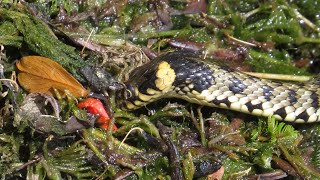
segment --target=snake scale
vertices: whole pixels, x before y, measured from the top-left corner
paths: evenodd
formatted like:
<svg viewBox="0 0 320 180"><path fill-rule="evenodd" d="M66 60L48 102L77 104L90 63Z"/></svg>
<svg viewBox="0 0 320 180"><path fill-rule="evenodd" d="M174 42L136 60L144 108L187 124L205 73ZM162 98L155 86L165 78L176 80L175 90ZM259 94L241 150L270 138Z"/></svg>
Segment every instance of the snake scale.
<svg viewBox="0 0 320 180"><path fill-rule="evenodd" d="M238 71L232 70L227 67L218 65L217 63L210 63L203 60L194 54L178 51L158 57L154 60L135 69L130 75L129 80L125 83L126 89L125 97L121 104L124 109L131 110L137 109L161 98L179 98L194 103L207 106L228 109L257 116L261 116L268 117L273 115L276 119L281 120L298 123L308 123L320 121L320 114L319 101L320 89L318 84L312 83L297 84L285 82L276 82L251 76Z"/></svg>

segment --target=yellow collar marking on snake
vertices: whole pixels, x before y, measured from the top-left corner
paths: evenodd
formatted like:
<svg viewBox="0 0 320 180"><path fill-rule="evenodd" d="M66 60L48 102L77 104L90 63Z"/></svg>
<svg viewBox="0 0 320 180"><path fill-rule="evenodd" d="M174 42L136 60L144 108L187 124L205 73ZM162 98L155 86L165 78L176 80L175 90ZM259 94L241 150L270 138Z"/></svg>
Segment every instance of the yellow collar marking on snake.
<svg viewBox="0 0 320 180"><path fill-rule="evenodd" d="M174 71L167 62L164 61L159 64L158 69L156 75L157 79L155 81L156 87L164 93L167 93L171 88L176 76Z"/></svg>

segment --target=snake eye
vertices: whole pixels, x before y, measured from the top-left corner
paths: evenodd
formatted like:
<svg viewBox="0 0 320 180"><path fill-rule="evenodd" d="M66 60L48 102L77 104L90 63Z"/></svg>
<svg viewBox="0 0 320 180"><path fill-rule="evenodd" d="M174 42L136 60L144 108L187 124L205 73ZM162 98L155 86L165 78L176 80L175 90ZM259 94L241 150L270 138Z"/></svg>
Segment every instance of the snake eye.
<svg viewBox="0 0 320 180"><path fill-rule="evenodd" d="M124 95L125 99L127 99L132 98L134 94L132 93L134 93L134 89L132 85L127 85L125 90Z"/></svg>
<svg viewBox="0 0 320 180"><path fill-rule="evenodd" d="M126 89L125 95L126 93L126 99L128 99L132 97L132 92L130 90Z"/></svg>

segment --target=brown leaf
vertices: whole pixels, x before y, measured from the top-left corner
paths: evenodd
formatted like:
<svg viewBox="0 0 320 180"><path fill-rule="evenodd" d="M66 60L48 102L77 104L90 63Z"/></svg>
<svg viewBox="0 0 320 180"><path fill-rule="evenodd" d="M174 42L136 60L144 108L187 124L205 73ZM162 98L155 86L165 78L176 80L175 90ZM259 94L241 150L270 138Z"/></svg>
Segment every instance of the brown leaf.
<svg viewBox="0 0 320 180"><path fill-rule="evenodd" d="M51 95L55 95L53 88L57 89L61 94L65 94L65 90L67 90L76 97L81 97L86 96L89 92L70 74L59 64L51 59L39 56L26 56L16 63L17 68L21 71L18 76L18 80L20 84L26 91L30 92L34 92L45 93Z"/></svg>
<svg viewBox="0 0 320 180"><path fill-rule="evenodd" d="M207 179L210 180L221 180L224 174L224 168L223 165L220 169L213 173L207 176Z"/></svg>

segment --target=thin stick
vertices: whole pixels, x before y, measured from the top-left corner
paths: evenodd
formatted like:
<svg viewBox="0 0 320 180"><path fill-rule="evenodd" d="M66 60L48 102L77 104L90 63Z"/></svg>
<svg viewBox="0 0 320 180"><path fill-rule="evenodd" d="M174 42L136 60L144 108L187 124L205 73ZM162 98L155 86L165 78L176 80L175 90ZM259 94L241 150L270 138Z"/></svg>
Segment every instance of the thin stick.
<svg viewBox="0 0 320 180"><path fill-rule="evenodd" d="M141 134L144 130L142 128L136 127L134 128L133 128L129 131L121 142L118 148L119 150L120 148L124 142L127 138L130 133L135 130L139 130Z"/></svg>
<svg viewBox="0 0 320 180"><path fill-rule="evenodd" d="M94 31L93 29L92 29L86 41L85 42L85 43L81 51L81 54L83 54L86 47L89 41L89 40L91 37Z"/></svg>
<svg viewBox="0 0 320 180"><path fill-rule="evenodd" d="M319 32L320 28L320 27L318 27L308 19L301 14L297 9L294 9L294 12L297 17L304 21L306 25L313 29L314 31Z"/></svg>
<svg viewBox="0 0 320 180"><path fill-rule="evenodd" d="M257 47L257 45L252 43L241 40L236 38L225 32L224 34L230 39L241 44L253 47Z"/></svg>
<svg viewBox="0 0 320 180"><path fill-rule="evenodd" d="M13 84L14 87L17 92L19 90L19 86L16 81L15 81L11 79L0 79L0 81L7 81Z"/></svg>
<svg viewBox="0 0 320 180"><path fill-rule="evenodd" d="M198 118L199 116L200 131L201 142L203 146L206 146L205 130L204 125L204 121L201 110L202 108L202 106L201 106L197 108Z"/></svg>
<svg viewBox="0 0 320 180"><path fill-rule="evenodd" d="M305 82L310 80L313 78L310 76L301 76L291 75L279 74L263 73L247 72L242 72L244 73L253 76L265 79L270 79L279 80L290 81Z"/></svg>

